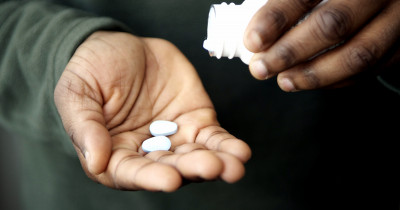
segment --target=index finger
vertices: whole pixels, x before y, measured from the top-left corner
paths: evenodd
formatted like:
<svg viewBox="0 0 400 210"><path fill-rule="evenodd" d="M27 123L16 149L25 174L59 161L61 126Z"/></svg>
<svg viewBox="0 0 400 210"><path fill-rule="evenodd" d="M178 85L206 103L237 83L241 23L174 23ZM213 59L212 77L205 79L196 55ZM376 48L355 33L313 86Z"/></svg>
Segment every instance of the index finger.
<svg viewBox="0 0 400 210"><path fill-rule="evenodd" d="M269 47L288 30L293 26L307 13L318 4L322 0L289 0L285 1L277 0L269 0L253 17L249 23L244 36L244 45L251 51L257 53L262 51Z"/></svg>

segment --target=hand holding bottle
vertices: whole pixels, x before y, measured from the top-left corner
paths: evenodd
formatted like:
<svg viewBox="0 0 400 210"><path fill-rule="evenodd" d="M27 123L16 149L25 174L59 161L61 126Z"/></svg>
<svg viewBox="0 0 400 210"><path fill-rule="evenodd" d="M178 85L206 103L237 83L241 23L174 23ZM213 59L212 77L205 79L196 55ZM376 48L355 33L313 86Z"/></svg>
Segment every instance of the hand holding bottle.
<svg viewBox="0 0 400 210"><path fill-rule="evenodd" d="M381 64L392 57L399 49L398 43L400 35L400 0L384 0L380 1L368 0L356 0L352 1L342 0L331 0L314 10L316 5L322 1L318 0L309 1L295 0L280 1L276 0L269 0L254 16L248 26L244 38L245 46L251 51L255 53L250 63L250 72L255 78L263 80L278 74L277 80L280 87L285 91L293 91L314 89L343 83L362 72L372 71ZM313 11L307 19L300 24L296 25L301 18L312 10Z"/></svg>

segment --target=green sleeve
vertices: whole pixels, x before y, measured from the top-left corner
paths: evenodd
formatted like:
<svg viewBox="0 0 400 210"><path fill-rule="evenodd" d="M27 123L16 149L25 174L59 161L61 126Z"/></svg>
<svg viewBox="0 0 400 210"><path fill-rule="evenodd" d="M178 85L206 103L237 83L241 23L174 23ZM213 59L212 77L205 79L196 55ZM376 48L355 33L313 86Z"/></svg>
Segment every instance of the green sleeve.
<svg viewBox="0 0 400 210"><path fill-rule="evenodd" d="M72 147L63 127L54 103L53 91L60 76L70 58L79 44L94 31L101 30L115 30L124 31L129 30L118 22L109 18L94 16L84 12L47 3L34 1L11 1L0 4L0 126L26 139L33 141L46 141L57 144L72 151Z"/></svg>

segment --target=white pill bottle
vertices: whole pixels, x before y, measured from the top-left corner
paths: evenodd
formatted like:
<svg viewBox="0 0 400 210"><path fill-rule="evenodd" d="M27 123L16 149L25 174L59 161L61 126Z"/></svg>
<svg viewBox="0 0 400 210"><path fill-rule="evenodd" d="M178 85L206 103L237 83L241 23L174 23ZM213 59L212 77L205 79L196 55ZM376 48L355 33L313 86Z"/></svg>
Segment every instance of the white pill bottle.
<svg viewBox="0 0 400 210"><path fill-rule="evenodd" d="M224 57L231 59L234 57L239 57L244 63L249 64L250 60L253 55L244 45L243 40L244 33L247 26L253 16L268 0L246 0L240 5L236 5L233 3L228 4L224 2L221 4L213 4L210 9L208 20L207 37L203 44L204 48L209 51L210 56L219 58Z"/></svg>

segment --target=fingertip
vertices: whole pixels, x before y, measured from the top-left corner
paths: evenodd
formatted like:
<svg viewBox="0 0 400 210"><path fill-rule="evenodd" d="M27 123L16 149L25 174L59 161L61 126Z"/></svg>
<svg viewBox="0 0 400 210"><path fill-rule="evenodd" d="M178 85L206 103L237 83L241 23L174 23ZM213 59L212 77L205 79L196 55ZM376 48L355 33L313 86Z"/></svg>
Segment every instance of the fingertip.
<svg viewBox="0 0 400 210"><path fill-rule="evenodd" d="M160 184L161 188L160 186L161 191L166 192L173 192L179 189L182 184L182 179L180 174L174 169L170 167L167 168L170 168L166 170L163 182Z"/></svg>
<svg viewBox="0 0 400 210"><path fill-rule="evenodd" d="M196 179L201 178L205 180L211 180L215 179L220 176L223 170L223 163L216 155L209 151L203 150L194 151L186 154L182 156L176 166L178 170L182 173L184 177L195 180Z"/></svg>
<svg viewBox="0 0 400 210"><path fill-rule="evenodd" d="M238 181L243 177L245 173L245 169L244 166L242 162L236 158L228 154L218 153L217 154L225 164L224 165L224 169L221 175L221 179L228 183L234 183Z"/></svg>
<svg viewBox="0 0 400 210"><path fill-rule="evenodd" d="M279 86L283 91L288 92L295 92L296 90L296 89L293 82L290 78L283 76L278 75L277 81Z"/></svg>
<svg viewBox="0 0 400 210"><path fill-rule="evenodd" d="M212 180L217 178L221 173L223 169L223 165L220 159L218 158L212 153L208 151L204 151L198 150L200 151L195 152L193 158L194 160L198 159L199 160L201 159L203 164L198 164L197 167L197 171L201 178L205 179L206 180Z"/></svg>
<svg viewBox="0 0 400 210"><path fill-rule="evenodd" d="M245 142L241 140L233 139L228 139L223 141L222 141L220 145L220 151L228 153L234 156L239 159L242 163L245 163L251 158L252 154L251 148Z"/></svg>
<svg viewBox="0 0 400 210"><path fill-rule="evenodd" d="M260 59L257 55L253 57L251 63L250 61L249 70L253 77L259 80L264 80L268 78L269 76L267 67L263 60L261 59Z"/></svg>
<svg viewBox="0 0 400 210"><path fill-rule="evenodd" d="M164 164L156 163L148 165L136 175L136 184L140 186L145 190L154 191L173 192L177 190L182 185L182 180L181 176L177 170L170 166Z"/></svg>
<svg viewBox="0 0 400 210"><path fill-rule="evenodd" d="M83 142L84 148L81 148L81 151L84 151L84 156L86 160L88 171L92 174L97 175L104 172L107 168L109 160L111 155L112 149L112 145L111 138L109 134L107 129L101 125L96 123L91 124L93 125L88 125L84 131Z"/></svg>
<svg viewBox="0 0 400 210"><path fill-rule="evenodd" d="M250 51L256 53L260 52L262 50L263 46L263 42L261 37L259 33L255 30L249 27L250 28L246 30L243 42L244 42L245 47Z"/></svg>
<svg viewBox="0 0 400 210"><path fill-rule="evenodd" d="M111 154L111 145L108 148L108 146L101 149L96 150L90 153L89 154L89 159L87 159L87 163L89 172L95 175L98 175L104 172L107 168L108 164ZM106 149L109 148L110 148L110 149Z"/></svg>

